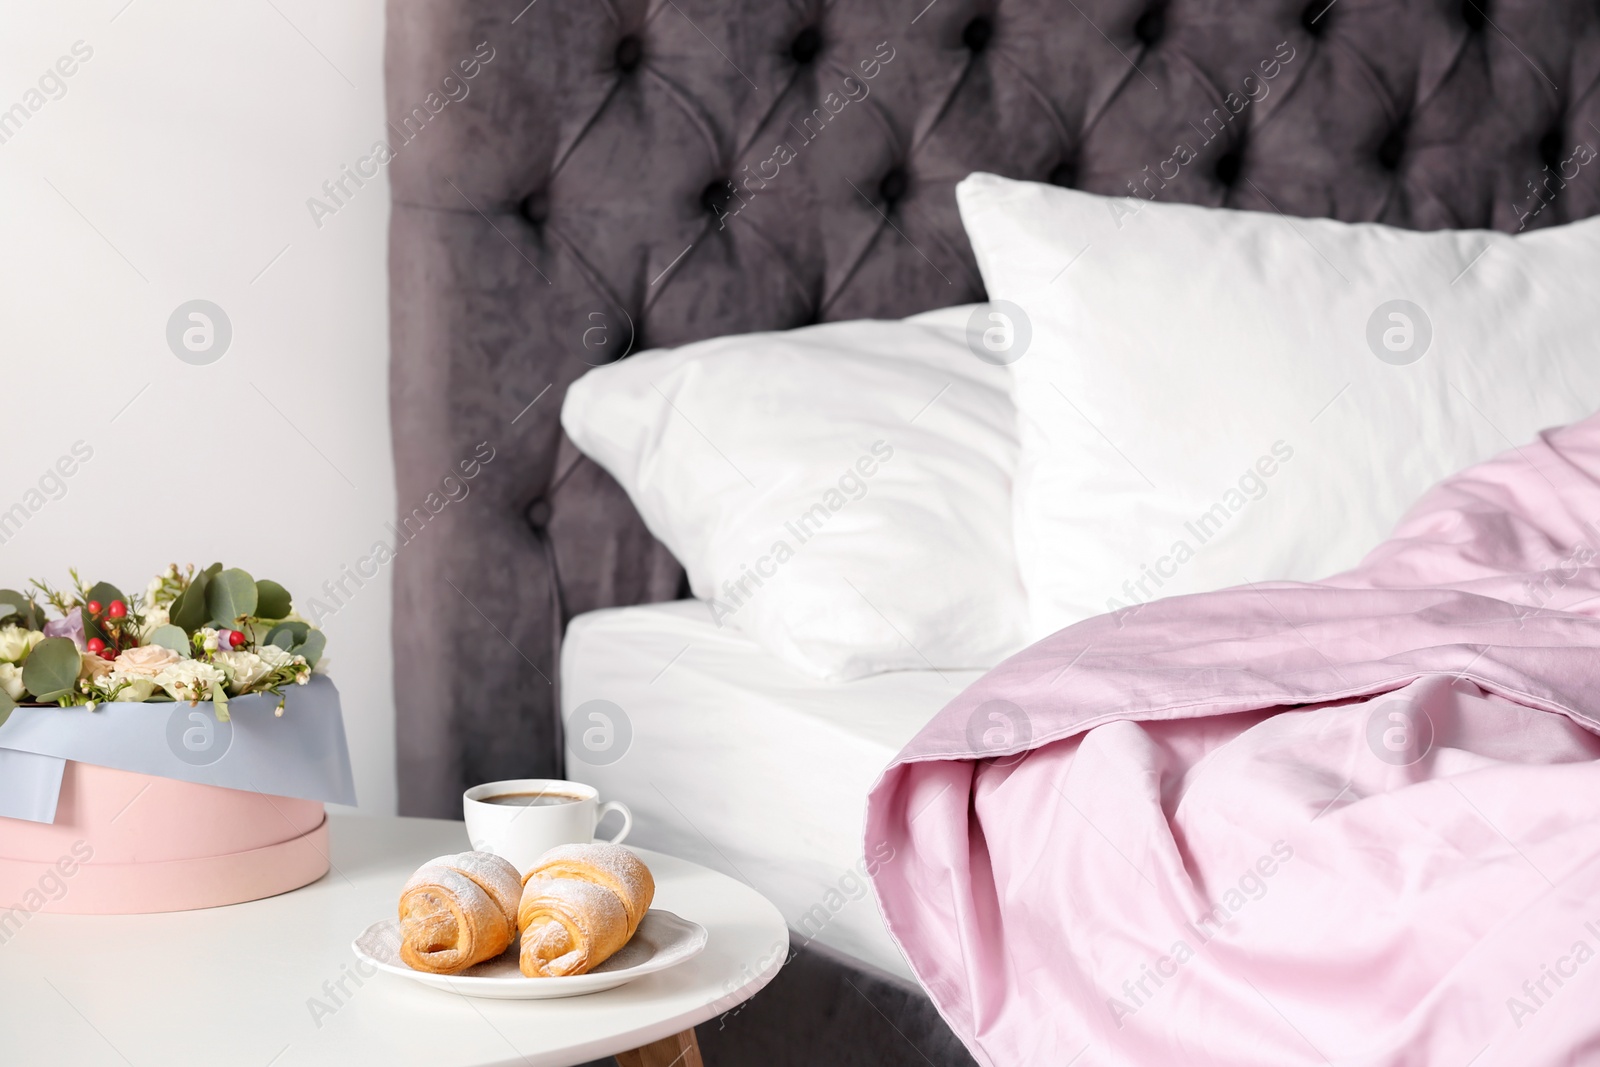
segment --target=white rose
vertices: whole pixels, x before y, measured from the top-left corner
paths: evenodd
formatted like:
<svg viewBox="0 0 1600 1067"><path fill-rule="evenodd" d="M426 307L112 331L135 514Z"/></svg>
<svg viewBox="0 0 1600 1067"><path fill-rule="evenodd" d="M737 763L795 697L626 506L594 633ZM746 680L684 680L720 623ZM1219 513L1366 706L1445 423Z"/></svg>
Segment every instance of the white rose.
<svg viewBox="0 0 1600 1067"><path fill-rule="evenodd" d="M175 651L158 645L147 645L128 649L120 653L112 663L113 670L120 675L128 677L155 677L162 671L179 662L181 658Z"/></svg>
<svg viewBox="0 0 1600 1067"><path fill-rule="evenodd" d="M143 702L148 700L155 690L155 683L153 679L144 677L126 678L114 677L110 680L114 683L123 682L128 683L117 692L114 698L114 702Z"/></svg>
<svg viewBox="0 0 1600 1067"><path fill-rule="evenodd" d="M196 660L179 659L164 668L154 677L154 684L160 687L176 700L191 701L208 700L213 687L222 687L227 679L222 671L213 665Z"/></svg>
<svg viewBox="0 0 1600 1067"><path fill-rule="evenodd" d="M255 654L272 670L288 666L294 663L296 657L275 645L267 644L260 646Z"/></svg>
<svg viewBox="0 0 1600 1067"><path fill-rule="evenodd" d="M236 695L244 691L270 673L272 668L257 654L243 650L217 652L213 657L213 662L222 669L229 679L229 691Z"/></svg>
<svg viewBox="0 0 1600 1067"><path fill-rule="evenodd" d="M0 663L0 688L14 701L20 701L25 694L25 688L22 681L22 673L21 668L11 663Z"/></svg>
<svg viewBox="0 0 1600 1067"><path fill-rule="evenodd" d="M0 627L0 662L15 663L21 661L43 637L43 633L12 625Z"/></svg>

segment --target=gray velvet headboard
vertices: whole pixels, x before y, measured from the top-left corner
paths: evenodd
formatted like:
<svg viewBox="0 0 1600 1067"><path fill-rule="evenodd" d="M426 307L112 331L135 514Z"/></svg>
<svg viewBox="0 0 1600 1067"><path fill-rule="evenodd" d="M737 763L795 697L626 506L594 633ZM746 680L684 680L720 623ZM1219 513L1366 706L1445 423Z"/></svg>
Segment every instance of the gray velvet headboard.
<svg viewBox="0 0 1600 1067"><path fill-rule="evenodd" d="M951 188L974 169L1090 190L1425 228L1539 228L1600 211L1600 163L1573 164L1576 145L1600 146L1600 10L1592 0L539 0L390 0L386 65L391 178L392 418L400 510L410 537L395 561L395 634L400 796L404 813L456 816L464 783L559 771L556 656L563 621L580 611L679 596L680 568L649 535L616 485L563 439L557 417L565 388L589 367L633 351L725 334L860 317L894 317L983 297ZM1168 162L1181 143L1199 156L1180 168ZM1281 64L1261 96L1263 63Z"/></svg>

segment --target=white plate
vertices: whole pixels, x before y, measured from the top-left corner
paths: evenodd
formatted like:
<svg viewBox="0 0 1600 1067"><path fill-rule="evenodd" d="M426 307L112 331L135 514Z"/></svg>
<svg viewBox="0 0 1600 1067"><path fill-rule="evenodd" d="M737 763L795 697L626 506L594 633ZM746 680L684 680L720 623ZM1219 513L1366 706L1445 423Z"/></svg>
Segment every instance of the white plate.
<svg viewBox="0 0 1600 1067"><path fill-rule="evenodd" d="M356 955L383 971L462 995L493 999L551 999L587 994L617 987L640 977L666 969L697 956L706 946L708 935L704 927L664 910L648 910L630 942L588 974L570 977L531 978L521 975L518 962L519 940L498 957L475 965L456 975L441 975L415 970L404 963L399 954L398 920L393 918L374 923L351 944Z"/></svg>

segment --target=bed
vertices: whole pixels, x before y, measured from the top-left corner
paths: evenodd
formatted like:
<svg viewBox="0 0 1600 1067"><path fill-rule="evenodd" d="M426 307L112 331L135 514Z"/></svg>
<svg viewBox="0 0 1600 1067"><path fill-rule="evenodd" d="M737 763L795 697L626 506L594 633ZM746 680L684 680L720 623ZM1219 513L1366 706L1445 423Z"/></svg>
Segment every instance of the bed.
<svg viewBox="0 0 1600 1067"><path fill-rule="evenodd" d="M622 713L629 733L626 754L609 744L597 754L575 736L568 751L568 774L631 806L640 844L690 858L749 882L775 903L790 921L798 946L815 942L908 982L914 981L897 948L889 940L866 884L862 799L884 766L941 707L982 672L894 671L847 683L819 682L791 668L736 631L715 626L705 603L693 600L592 612L575 619L567 632L562 661L564 719L588 723L587 706L602 730Z"/></svg>
<svg viewBox="0 0 1600 1067"><path fill-rule="evenodd" d="M1541 229L1600 212L1600 168L1587 167L1535 214L1527 210L1531 187L1600 121L1600 14L1578 2L1106 2L760 3L753 0L612 0L497 4L390 0L386 68L391 141L391 402L400 517L422 516L395 563L398 765L402 812L455 817L462 787L486 779L572 772L646 812L639 838L745 874L777 899L796 927L853 863L841 836L860 824L841 797L787 870L726 811L743 805L762 816L753 826L804 826L775 799L801 789L756 732L709 733L711 721L733 723L735 700L763 705L818 747L793 763L808 768L834 754L858 782L943 701L925 677L852 683L882 718L841 730L805 686L744 673L756 661L731 638L692 640L702 622L691 605L628 608L685 596L683 569L647 530L615 482L565 440L555 414L568 385L592 367L640 350L731 334L861 318L896 318L986 295L957 215L953 187L974 169L1115 196L1133 193L1195 119L1283 43L1297 55L1272 102L1208 141L1163 199L1425 229ZM662 753L660 790L564 758L563 715L596 698L616 702L636 729L636 755ZM883 65L870 96L830 117L767 194L743 208L737 182L772 155L767 142L817 110L835 82L873 56ZM864 901L839 909L814 937L850 965L904 976ZM433 510L439 480L487 444L495 455L467 498ZM756 795L698 807L709 782L749 781L767 771ZM695 701L699 736L670 712Z"/></svg>

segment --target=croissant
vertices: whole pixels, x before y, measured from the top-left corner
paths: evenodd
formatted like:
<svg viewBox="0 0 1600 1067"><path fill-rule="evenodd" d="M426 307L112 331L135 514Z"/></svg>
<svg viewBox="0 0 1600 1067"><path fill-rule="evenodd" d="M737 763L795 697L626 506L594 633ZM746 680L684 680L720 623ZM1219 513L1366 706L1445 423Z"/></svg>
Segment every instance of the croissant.
<svg viewBox="0 0 1600 1067"><path fill-rule="evenodd" d="M556 977L582 975L606 960L631 938L626 912L619 898L609 890L592 883L567 879L532 879L524 887L518 916L522 934L519 962L522 973L529 977Z"/></svg>
<svg viewBox="0 0 1600 1067"><path fill-rule="evenodd" d="M654 882L649 870L630 850L609 844L562 845L541 857L527 877L518 910L518 922L522 932L519 966L528 977L570 976L583 974L604 962L631 939L653 900Z"/></svg>
<svg viewBox="0 0 1600 1067"><path fill-rule="evenodd" d="M505 859L485 852L468 852L435 858L417 870L403 887L399 903L400 953L403 961L414 970L451 975L504 952L516 937L519 872Z"/></svg>

